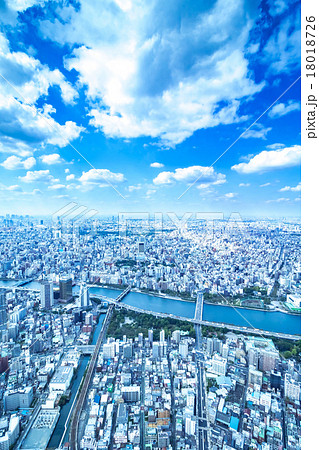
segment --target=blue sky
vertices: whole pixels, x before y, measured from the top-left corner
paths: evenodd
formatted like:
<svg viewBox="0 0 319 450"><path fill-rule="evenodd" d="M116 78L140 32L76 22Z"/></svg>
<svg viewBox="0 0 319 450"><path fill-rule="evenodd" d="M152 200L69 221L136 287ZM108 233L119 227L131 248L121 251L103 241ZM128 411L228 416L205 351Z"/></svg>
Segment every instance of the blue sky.
<svg viewBox="0 0 319 450"><path fill-rule="evenodd" d="M300 3L295 1L273 0L164 1L158 0L87 0L64 2L23 0L0 2L0 191L2 213L51 214L70 202L94 208L102 215L121 212L216 211L228 214L238 212L245 217L298 217L300 212L300 80L293 84L300 75ZM233 145L234 141L248 128L247 132Z"/></svg>

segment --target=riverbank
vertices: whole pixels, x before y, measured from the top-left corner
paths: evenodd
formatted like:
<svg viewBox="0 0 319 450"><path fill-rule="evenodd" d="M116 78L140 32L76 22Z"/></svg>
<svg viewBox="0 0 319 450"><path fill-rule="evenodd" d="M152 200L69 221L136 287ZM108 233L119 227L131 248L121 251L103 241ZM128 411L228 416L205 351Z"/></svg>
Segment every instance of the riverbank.
<svg viewBox="0 0 319 450"><path fill-rule="evenodd" d="M181 297L175 296L176 297L166 294L164 294L156 292L146 292L141 290L137 288L133 288L132 290L131 288L131 292L134 292L147 295L154 297L166 299L171 300L175 300L182 301L190 303L196 303L196 299L192 300L190 299L186 299Z"/></svg>
<svg viewBox="0 0 319 450"><path fill-rule="evenodd" d="M204 299L204 304L216 306L219 306L235 308L246 310L265 312L278 312L289 315L294 316L301 316L301 314L292 312L283 308L279 308L277 307L274 309L258 308L247 306L232 305L231 303L226 304L217 302L212 302L208 299ZM141 289L137 288L132 288L130 292L141 294L148 296L157 298L184 302L192 304L196 304L196 299L188 299L181 297L162 293L154 291L145 291ZM116 287L112 285L91 284L87 287L94 288L110 289L113 290L122 291L126 288Z"/></svg>
<svg viewBox="0 0 319 450"><path fill-rule="evenodd" d="M230 307L247 310L259 311L270 312L279 312L295 316L301 316L301 313L294 313L283 308L280 308L276 307L275 309L257 308L256 307L232 305L231 303L227 304L221 303L211 302L208 300L204 300L204 304L211 305Z"/></svg>

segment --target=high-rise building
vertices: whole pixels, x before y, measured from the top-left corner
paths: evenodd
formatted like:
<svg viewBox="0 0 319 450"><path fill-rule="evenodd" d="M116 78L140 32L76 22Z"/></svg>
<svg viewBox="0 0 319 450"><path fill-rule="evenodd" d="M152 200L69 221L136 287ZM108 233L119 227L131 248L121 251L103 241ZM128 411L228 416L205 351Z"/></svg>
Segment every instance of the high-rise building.
<svg viewBox="0 0 319 450"><path fill-rule="evenodd" d="M138 253L144 253L145 249L145 243L146 242L140 241L138 243Z"/></svg>
<svg viewBox="0 0 319 450"><path fill-rule="evenodd" d="M167 432L159 432L158 435L158 448L161 449L166 449L169 445L169 436Z"/></svg>
<svg viewBox="0 0 319 450"><path fill-rule="evenodd" d="M46 281L41 282L40 291L40 297L41 307L45 309L51 309L53 305L53 284Z"/></svg>
<svg viewBox="0 0 319 450"><path fill-rule="evenodd" d="M264 372L272 371L275 369L276 365L276 361L279 357L278 352L270 350L263 350L261 353L259 361L259 369L263 371Z"/></svg>
<svg viewBox="0 0 319 450"><path fill-rule="evenodd" d="M85 325L91 325L92 327L93 323L93 315L90 313L86 312L85 317Z"/></svg>
<svg viewBox="0 0 319 450"><path fill-rule="evenodd" d="M162 357L167 354L167 342L163 341L161 342L159 342L159 356Z"/></svg>
<svg viewBox="0 0 319 450"><path fill-rule="evenodd" d="M281 386L281 374L282 373L273 371L271 374L271 387L277 389L279 389Z"/></svg>
<svg viewBox="0 0 319 450"><path fill-rule="evenodd" d="M294 361L292 360L288 360L288 372L292 377L294 374Z"/></svg>
<svg viewBox="0 0 319 450"><path fill-rule="evenodd" d="M5 392L3 400L4 406L5 411L12 411L18 408L28 408L32 402L33 398L33 388L30 386L22 389L13 390L9 390Z"/></svg>
<svg viewBox="0 0 319 450"><path fill-rule="evenodd" d="M165 340L165 331L163 330L161 330L160 335L160 342L164 342Z"/></svg>
<svg viewBox="0 0 319 450"><path fill-rule="evenodd" d="M228 356L229 348L227 344L225 342L222 346L222 357L227 358Z"/></svg>
<svg viewBox="0 0 319 450"><path fill-rule="evenodd" d="M59 283L60 296L60 300L64 303L68 302L68 301L72 300L72 279L69 277L61 277Z"/></svg>
<svg viewBox="0 0 319 450"><path fill-rule="evenodd" d="M133 354L133 349L132 344L125 344L123 348L123 354L124 358L132 358Z"/></svg>
<svg viewBox="0 0 319 450"><path fill-rule="evenodd" d="M255 370L256 369L252 366L250 366L249 369L248 383L253 384L253 385L256 384L260 386L262 385L262 381L263 375L261 371Z"/></svg>
<svg viewBox="0 0 319 450"><path fill-rule="evenodd" d="M114 358L116 353L116 349L115 342L111 342L113 343L107 343L103 345L103 357L107 359L112 358Z"/></svg>
<svg viewBox="0 0 319 450"><path fill-rule="evenodd" d="M180 354L184 359L187 358L188 354L188 346L187 342L180 342L179 347L179 352Z"/></svg>
<svg viewBox="0 0 319 450"><path fill-rule="evenodd" d="M140 386L123 386L122 389L122 394L124 401L129 402L136 402L140 400Z"/></svg>
<svg viewBox="0 0 319 450"><path fill-rule="evenodd" d="M8 357L7 355L5 356L0 356L0 374L7 371L9 367L8 361Z"/></svg>
<svg viewBox="0 0 319 450"><path fill-rule="evenodd" d="M300 400L301 388L301 383L296 381L289 373L285 373L284 391L284 395L290 399L295 401L299 401Z"/></svg>
<svg viewBox="0 0 319 450"><path fill-rule="evenodd" d="M80 288L79 296L77 301L78 307L85 308L89 307L90 305L89 294L89 290L85 283L81 283Z"/></svg>
<svg viewBox="0 0 319 450"><path fill-rule="evenodd" d="M221 353L222 349L222 341L217 338L214 338L213 341L213 349L214 353L216 351L219 353Z"/></svg>
<svg viewBox="0 0 319 450"><path fill-rule="evenodd" d="M153 331L154 330L150 329L148 331L148 337L150 344L151 346L153 342Z"/></svg>
<svg viewBox="0 0 319 450"><path fill-rule="evenodd" d="M174 330L172 334L172 341L176 343L177 344L179 344L180 340L180 336L181 334L180 330Z"/></svg>
<svg viewBox="0 0 319 450"><path fill-rule="evenodd" d="M0 288L0 342L2 339L2 334L6 331L7 327L7 320L6 301L6 289Z"/></svg>
<svg viewBox="0 0 319 450"><path fill-rule="evenodd" d="M214 354L213 358L212 359L212 369L215 374L224 376L226 373L226 366L227 362L226 358L224 358L217 354Z"/></svg>
<svg viewBox="0 0 319 450"><path fill-rule="evenodd" d="M210 356L213 354L214 344L213 345L213 340L212 338L208 338L207 341L207 351Z"/></svg>
<svg viewBox="0 0 319 450"><path fill-rule="evenodd" d="M160 356L159 343L160 342L153 342L152 355L153 358L158 358Z"/></svg>
<svg viewBox="0 0 319 450"><path fill-rule="evenodd" d="M247 354L248 358L248 365L251 366L257 367L258 363L259 351L258 349L254 347L250 347L248 350Z"/></svg>
<svg viewBox="0 0 319 450"><path fill-rule="evenodd" d="M193 436L195 435L196 427L196 422L195 417L187 416L185 420L185 431L186 435Z"/></svg>

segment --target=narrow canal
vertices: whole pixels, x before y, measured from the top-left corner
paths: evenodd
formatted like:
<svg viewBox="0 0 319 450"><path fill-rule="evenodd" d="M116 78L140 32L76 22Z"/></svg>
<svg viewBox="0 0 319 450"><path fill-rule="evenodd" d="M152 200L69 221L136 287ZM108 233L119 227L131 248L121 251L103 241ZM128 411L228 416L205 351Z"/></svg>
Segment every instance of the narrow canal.
<svg viewBox="0 0 319 450"><path fill-rule="evenodd" d="M65 427L69 425L70 421L67 422L70 410L74 402L75 397L83 377L84 373L89 361L90 357L88 356L83 356L80 360L79 366L72 383L71 390L71 396L69 401L65 405L61 407L60 416L54 431L52 435L47 448L51 450L58 448L61 440L65 431ZM98 338L105 316L105 314L100 314L99 321L94 331L92 342L92 344L95 344ZM64 436L62 444L68 442L68 429Z"/></svg>

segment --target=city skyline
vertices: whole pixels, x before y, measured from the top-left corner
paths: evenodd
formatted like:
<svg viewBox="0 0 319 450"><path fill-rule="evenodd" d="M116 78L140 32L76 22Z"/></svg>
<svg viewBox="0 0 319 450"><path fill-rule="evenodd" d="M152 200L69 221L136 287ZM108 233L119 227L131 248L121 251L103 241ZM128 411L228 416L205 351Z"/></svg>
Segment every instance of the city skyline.
<svg viewBox="0 0 319 450"><path fill-rule="evenodd" d="M318 19L313 1L291 0L0 0L0 450L301 450L306 438L314 448L315 391L316 309L316 226L314 194L318 134L315 122L319 96L316 69ZM301 146L303 155L303 216L301 221Z"/></svg>
<svg viewBox="0 0 319 450"><path fill-rule="evenodd" d="M95 2L60 4L33 1L2 6L0 37L0 116L2 120L0 135L0 194L4 214L52 215L71 201L97 210L100 216L113 215L120 211L133 212L175 211L178 215L188 211L222 211L226 216L237 211L243 217L300 217L300 30L300 2L291 1L288 5L281 2L259 3L229 1L225 16L225 2L187 2L165 5L159 2L112 1L102 13ZM211 23L221 24L217 32L211 32Z"/></svg>

